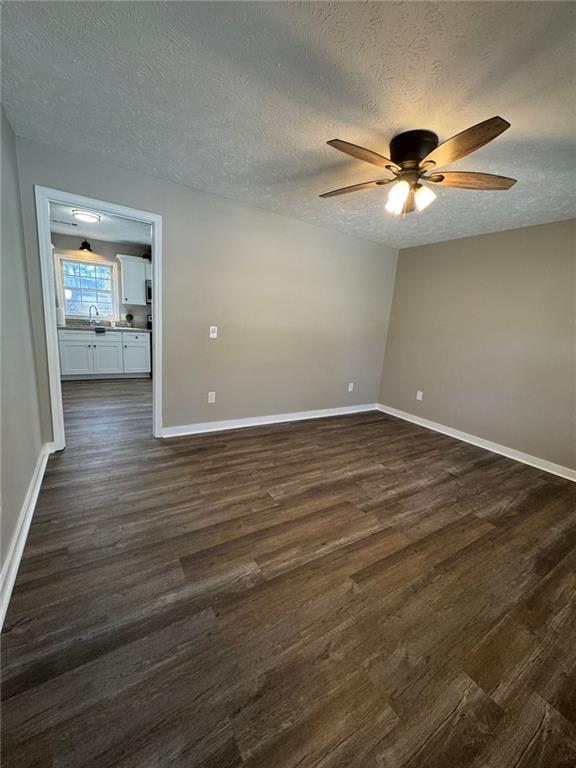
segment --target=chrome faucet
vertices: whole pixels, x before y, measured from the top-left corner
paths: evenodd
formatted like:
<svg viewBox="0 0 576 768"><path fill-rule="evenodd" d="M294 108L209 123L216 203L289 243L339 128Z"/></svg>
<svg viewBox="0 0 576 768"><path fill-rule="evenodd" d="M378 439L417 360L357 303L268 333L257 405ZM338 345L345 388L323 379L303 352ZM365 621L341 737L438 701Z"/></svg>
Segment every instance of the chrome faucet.
<svg viewBox="0 0 576 768"><path fill-rule="evenodd" d="M89 306L89 321L90 325L95 324L92 318L92 309L94 308L97 317L98 315L99 317L99 311L97 306L93 304Z"/></svg>

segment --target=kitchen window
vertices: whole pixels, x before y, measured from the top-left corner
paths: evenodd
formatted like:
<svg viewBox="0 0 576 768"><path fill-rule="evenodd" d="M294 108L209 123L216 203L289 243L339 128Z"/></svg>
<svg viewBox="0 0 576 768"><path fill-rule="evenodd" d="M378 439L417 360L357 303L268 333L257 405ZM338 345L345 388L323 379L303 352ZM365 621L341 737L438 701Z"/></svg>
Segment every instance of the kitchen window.
<svg viewBox="0 0 576 768"><path fill-rule="evenodd" d="M56 262L57 267L58 296L60 307L63 305L66 317L88 317L90 305L95 305L98 309L101 318L114 319L118 313L117 286L116 265L105 262L101 262L68 258L63 256L57 256Z"/></svg>

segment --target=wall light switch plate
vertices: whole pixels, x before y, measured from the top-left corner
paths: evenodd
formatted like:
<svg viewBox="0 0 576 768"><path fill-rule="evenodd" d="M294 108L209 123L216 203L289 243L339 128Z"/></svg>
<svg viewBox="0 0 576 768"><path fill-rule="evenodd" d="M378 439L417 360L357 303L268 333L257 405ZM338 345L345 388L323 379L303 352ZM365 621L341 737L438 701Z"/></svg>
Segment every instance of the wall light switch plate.
<svg viewBox="0 0 576 768"><path fill-rule="evenodd" d="M208 402L211 403L215 403L216 397L216 393L214 392L208 392Z"/></svg>
<svg viewBox="0 0 576 768"><path fill-rule="evenodd" d="M423 391L418 390L416 394L416 400L422 401L423 399Z"/></svg>
<svg viewBox="0 0 576 768"><path fill-rule="evenodd" d="M218 327L216 326L210 326L209 331L209 338L214 339L218 338Z"/></svg>
<svg viewBox="0 0 576 768"><path fill-rule="evenodd" d="M354 383L352 382L351 381L348 385L348 392L353 392L354 388Z"/></svg>

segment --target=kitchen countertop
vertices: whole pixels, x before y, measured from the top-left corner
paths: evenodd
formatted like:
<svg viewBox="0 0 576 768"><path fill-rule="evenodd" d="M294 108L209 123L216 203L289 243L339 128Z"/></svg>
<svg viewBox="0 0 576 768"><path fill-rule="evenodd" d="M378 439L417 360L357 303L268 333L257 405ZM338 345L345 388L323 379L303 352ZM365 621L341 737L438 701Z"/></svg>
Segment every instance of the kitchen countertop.
<svg viewBox="0 0 576 768"><path fill-rule="evenodd" d="M153 332L148 328L126 327L117 326L112 328L107 326L97 326L100 327L104 327L106 333L123 332L149 333ZM96 326L72 326L68 325L64 326L58 325L58 330L77 331L90 331L94 332Z"/></svg>

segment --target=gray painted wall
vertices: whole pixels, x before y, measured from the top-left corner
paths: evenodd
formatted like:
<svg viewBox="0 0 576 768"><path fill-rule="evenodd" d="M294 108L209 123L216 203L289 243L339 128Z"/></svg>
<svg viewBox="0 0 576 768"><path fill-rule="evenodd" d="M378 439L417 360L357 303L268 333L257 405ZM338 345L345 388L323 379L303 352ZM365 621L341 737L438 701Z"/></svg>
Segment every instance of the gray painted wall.
<svg viewBox="0 0 576 768"><path fill-rule="evenodd" d="M397 256L391 249L196 190L24 140L17 140L33 321L37 338L42 340L43 324L33 191L34 183L161 213L164 218L164 425L169 426L380 401L386 404L569 467L576 467L574 413L576 384L574 222L563 222L404 250L401 255L390 329L386 343ZM44 439L51 437L44 347L37 348ZM208 340L208 326L217 324L221 335L217 341ZM217 403L207 404L207 390L217 391ZM424 390L424 401L415 401L416 389ZM355 381L355 392L347 394L348 381Z"/></svg>
<svg viewBox="0 0 576 768"><path fill-rule="evenodd" d="M3 564L17 528L19 517L42 446L40 417L25 259L23 232L14 135L2 108L1 121L2 185L1 260L1 430L1 559Z"/></svg>
<svg viewBox="0 0 576 768"><path fill-rule="evenodd" d="M18 140L24 223L32 296L41 296L33 190L34 183L162 214L164 218L163 419L165 426L375 402L378 395L397 258L395 250L234 201L25 140ZM50 432L45 352L41 346L38 360L40 373L45 434ZM35 332L42 338L42 306L38 299L33 305ZM208 339L209 325L219 325L220 337L216 342ZM210 406L206 400L209 389L217 392L217 402ZM354 380L355 392L348 394L346 385Z"/></svg>
<svg viewBox="0 0 576 768"><path fill-rule="evenodd" d="M543 225L401 250L385 358L380 402L570 468L576 468L576 220ZM421 403L414 398L418 389L425 393Z"/></svg>

